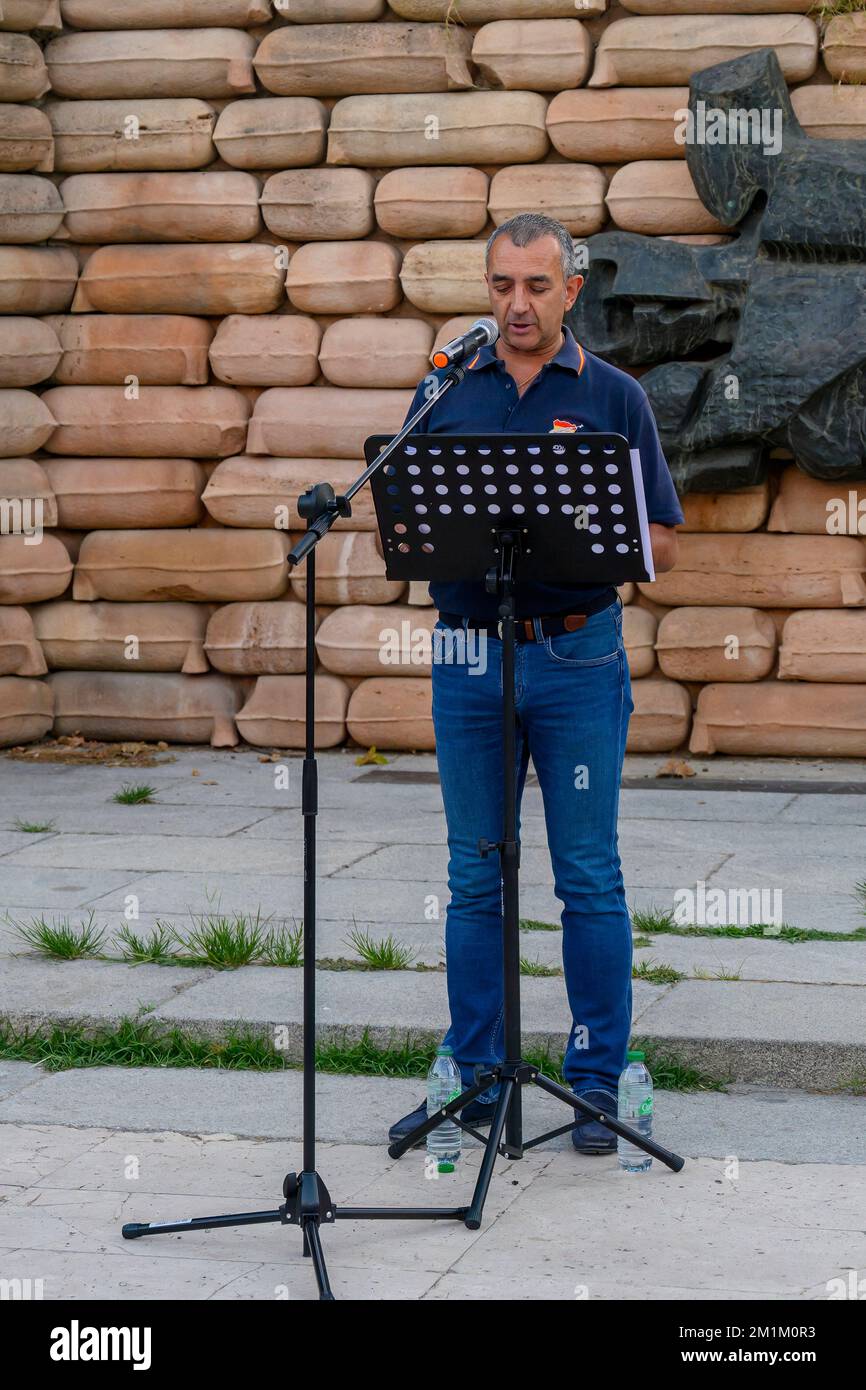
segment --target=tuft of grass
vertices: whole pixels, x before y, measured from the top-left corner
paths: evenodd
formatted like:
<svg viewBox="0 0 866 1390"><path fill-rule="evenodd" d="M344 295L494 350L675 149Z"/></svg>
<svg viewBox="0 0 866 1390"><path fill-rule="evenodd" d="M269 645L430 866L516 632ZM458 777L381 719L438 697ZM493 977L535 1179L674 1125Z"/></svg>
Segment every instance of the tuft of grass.
<svg viewBox="0 0 866 1390"><path fill-rule="evenodd" d="M842 1092L855 1095L866 1095L866 1072L852 1075L838 1084L834 1089L837 1093Z"/></svg>
<svg viewBox="0 0 866 1390"><path fill-rule="evenodd" d="M42 823L25 821L20 818L16 818L13 823L12 828L17 831L30 834L49 833L55 830L55 822L51 821Z"/></svg>
<svg viewBox="0 0 866 1390"><path fill-rule="evenodd" d="M531 962L527 957L520 956L520 972L521 976L542 977L555 977L563 974L561 968L544 964L537 959Z"/></svg>
<svg viewBox="0 0 866 1390"><path fill-rule="evenodd" d="M636 949L651 947L654 943L651 937L638 935L633 937L633 947Z"/></svg>
<svg viewBox="0 0 866 1390"><path fill-rule="evenodd" d="M297 968L303 965L303 925L294 923L291 927L285 924L267 933L262 948L262 962L274 966Z"/></svg>
<svg viewBox="0 0 866 1390"><path fill-rule="evenodd" d="M175 933L185 961L218 969L235 968L262 960L270 934L265 929L268 918L262 918L260 907L255 915L242 913L225 914L216 908L204 913L192 914L193 926L185 935Z"/></svg>
<svg viewBox="0 0 866 1390"><path fill-rule="evenodd" d="M68 917L53 918L49 921L44 917L33 918L29 923L16 921L7 915L7 919L23 941L44 956L58 960L70 960L100 956L106 929L94 926L94 914L92 910L87 919L74 926Z"/></svg>
<svg viewBox="0 0 866 1390"><path fill-rule="evenodd" d="M668 965L654 963L651 959L641 961L633 966L632 973L632 978L646 981L655 984L663 984L676 983L684 978L683 973Z"/></svg>
<svg viewBox="0 0 866 1390"><path fill-rule="evenodd" d="M417 951L398 942L391 932L384 938L377 940L368 932L355 927L348 935L346 943L355 950L369 968L379 970L405 970L411 967L417 956Z"/></svg>
<svg viewBox="0 0 866 1390"><path fill-rule="evenodd" d="M684 1062L674 1053L646 1038L636 1037L629 1044L629 1050L644 1050L646 1063L656 1089L687 1092L702 1091L724 1091L731 1077L716 1077Z"/></svg>
<svg viewBox="0 0 866 1390"><path fill-rule="evenodd" d="M654 905L648 909L632 908L630 914L633 931L643 935L657 932L675 930L672 910L657 909Z"/></svg>
<svg viewBox="0 0 866 1390"><path fill-rule="evenodd" d="M519 919L519 930L524 931L538 931L553 932L562 930L561 924L553 924L531 919Z"/></svg>
<svg viewBox="0 0 866 1390"><path fill-rule="evenodd" d="M177 939L174 928L167 924L158 921L148 936L138 935L125 923L117 933L117 939L120 944L121 960L134 963L173 964L183 960L172 949Z"/></svg>
<svg viewBox="0 0 866 1390"><path fill-rule="evenodd" d="M332 1074L382 1076L409 1078L425 1078L436 1053L436 1044L407 1033L401 1041L390 1040L384 1047L371 1041L369 1031L365 1029L360 1040L334 1039L317 1045L317 1067L319 1071Z"/></svg>
<svg viewBox="0 0 866 1390"><path fill-rule="evenodd" d="M117 804L131 805L152 804L156 789L146 784L129 784L123 786L120 791L113 795L112 800Z"/></svg>
<svg viewBox="0 0 866 1390"><path fill-rule="evenodd" d="M694 968L694 978L703 980L734 981L741 980L742 961L740 967L734 971L730 971L723 967L714 972L701 967Z"/></svg>

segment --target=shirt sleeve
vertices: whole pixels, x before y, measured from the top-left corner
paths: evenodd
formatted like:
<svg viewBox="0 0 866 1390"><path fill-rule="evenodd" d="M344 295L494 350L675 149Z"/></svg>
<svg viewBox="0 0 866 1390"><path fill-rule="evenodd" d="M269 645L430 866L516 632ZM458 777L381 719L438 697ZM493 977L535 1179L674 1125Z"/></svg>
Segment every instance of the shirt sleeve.
<svg viewBox="0 0 866 1390"><path fill-rule="evenodd" d="M648 399L644 396L643 400L628 413L628 438L630 446L639 449L647 508L648 521L668 526L684 523L684 517L669 468L662 449L655 420Z"/></svg>

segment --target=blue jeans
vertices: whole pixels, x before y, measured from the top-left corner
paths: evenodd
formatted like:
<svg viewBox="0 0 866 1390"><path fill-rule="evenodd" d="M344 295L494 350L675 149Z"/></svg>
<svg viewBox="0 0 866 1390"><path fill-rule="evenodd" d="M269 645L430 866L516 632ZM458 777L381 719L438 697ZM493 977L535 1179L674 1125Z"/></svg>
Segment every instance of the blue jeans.
<svg viewBox="0 0 866 1390"><path fill-rule="evenodd" d="M541 789L556 897L562 901L562 955L572 1026L564 1062L565 1079L578 1090L599 1087L614 1091L625 1062L631 1022L632 937L617 846L619 785L632 700L628 668L622 641L622 609L619 602L589 617L579 631L516 644L515 676L518 809L530 753ZM432 692L438 762L448 831L450 900L446 923L447 982L451 1024L444 1041L452 1047L465 1084L472 1084L474 1064L503 1061L502 903L498 853L482 859L477 850L478 839L500 840L503 826L502 642L486 638L486 671L459 658L471 651L466 635L439 622L433 651Z"/></svg>

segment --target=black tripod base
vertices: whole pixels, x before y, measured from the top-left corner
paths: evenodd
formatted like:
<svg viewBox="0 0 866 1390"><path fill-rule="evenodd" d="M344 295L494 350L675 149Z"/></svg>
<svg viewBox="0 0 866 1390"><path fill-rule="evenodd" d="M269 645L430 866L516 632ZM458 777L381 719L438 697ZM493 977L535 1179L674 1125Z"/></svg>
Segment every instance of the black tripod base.
<svg viewBox="0 0 866 1390"><path fill-rule="evenodd" d="M476 1070L476 1082L388 1148L389 1156L396 1158L417 1145L447 1117L482 1141L484 1152L471 1203L465 1210L464 1223L469 1230L479 1229L497 1155L520 1160L526 1151L573 1129L574 1117L566 1124L527 1140L522 1137L522 1087L531 1084L626 1139L677 1173L684 1165L684 1159L606 1113L543 1074L533 1065L521 1059L516 1062L499 1064L484 1071ZM501 1086L489 1134L486 1139L461 1120L458 1112L474 1098L497 1083Z"/></svg>
<svg viewBox="0 0 866 1390"><path fill-rule="evenodd" d="M320 1234L321 1225L334 1223L337 1219L350 1220L372 1219L465 1220L468 1208L410 1208L338 1207L332 1202L325 1184L315 1171L287 1174L282 1187L286 1202L277 1209L148 1223L127 1223L122 1228L122 1238L129 1240L148 1235L180 1233L217 1228L275 1223L300 1226L303 1237L303 1256L311 1258L321 1300L335 1300L329 1281Z"/></svg>

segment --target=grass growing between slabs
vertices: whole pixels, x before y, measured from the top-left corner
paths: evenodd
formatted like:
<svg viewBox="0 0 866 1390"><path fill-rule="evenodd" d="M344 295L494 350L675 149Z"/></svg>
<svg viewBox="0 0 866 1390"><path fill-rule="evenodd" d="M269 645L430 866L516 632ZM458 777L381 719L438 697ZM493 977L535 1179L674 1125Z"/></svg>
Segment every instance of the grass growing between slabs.
<svg viewBox="0 0 866 1390"><path fill-rule="evenodd" d="M93 912L76 927L66 918L47 920L42 916L24 924L7 917L23 941L42 956L55 960L93 959L110 963L170 965L232 970L250 964L295 968L303 966L303 929L301 924L270 926L260 913L224 915L214 912L193 916L193 928L185 934L169 923L159 922L146 935L125 924L117 931L118 955L105 950L106 929L95 926ZM324 957L317 960L317 969L336 971L397 971L442 972L445 964L416 963L417 951L399 942L392 934L378 940L356 926L348 935L346 944L357 952L357 957ZM644 960L633 967L633 978L659 984L673 983L685 977L673 967ZM548 978L563 976L563 968L521 955L520 972L523 977Z"/></svg>
<svg viewBox="0 0 866 1390"><path fill-rule="evenodd" d="M301 1063L259 1033L239 1028L218 1039L203 1038L177 1027L164 1031L146 1019L125 1018L110 1026L99 1027L46 1025L29 1030L18 1030L0 1021L0 1059L37 1063L52 1072L88 1067L151 1067L265 1071L298 1070ZM379 1045L365 1032L360 1039L323 1040L316 1045L317 1071L334 1075L424 1079L435 1055L437 1042L408 1034ZM639 1036L629 1045L643 1050L657 1089L687 1091L722 1091L730 1078L715 1077L683 1063L675 1056ZM523 1056L543 1073L564 1084L561 1068L563 1053L552 1055L549 1049L529 1049Z"/></svg>
<svg viewBox="0 0 866 1390"><path fill-rule="evenodd" d="M148 933L138 932L125 922L116 935L118 954L106 950L107 928L96 926L94 911L76 925L66 916L47 919L41 915L23 923L6 914L5 918L24 943L39 954L53 960L92 959L116 963L233 969L252 964L292 968L303 966L303 925L296 922L271 924L271 918L262 917L260 908L255 914L210 912L191 914L192 926L184 932L169 922L158 921ZM319 968L346 970L436 970L441 967L413 964L417 952L397 941L392 934L377 940L356 926L345 943L358 952L358 957L317 961Z"/></svg>
<svg viewBox="0 0 866 1390"><path fill-rule="evenodd" d="M788 924L756 923L744 926L730 925L713 926L681 925L675 921L673 910L654 907L646 909L630 908L631 925L635 934L633 943L636 948L652 945L651 936L662 934L687 937L778 940L792 943L829 941L834 942L866 942L866 924L847 933L794 927ZM562 931L561 925L528 919L520 919L520 931ZM853 895L866 917L866 879L856 885Z"/></svg>
<svg viewBox="0 0 866 1390"><path fill-rule="evenodd" d="M48 921L43 917L37 917L28 923L19 923L7 915L7 919L23 941L40 954L56 960L70 960L99 957L105 938L105 929L94 926L94 914L90 913L89 919L74 927L66 917Z"/></svg>
<svg viewBox="0 0 866 1390"><path fill-rule="evenodd" d="M122 786L120 791L113 795L112 800L118 804L133 805L153 804L157 789L147 784L131 784Z"/></svg>
<svg viewBox="0 0 866 1390"><path fill-rule="evenodd" d="M857 928L849 932L838 932L799 928L787 924L757 923L744 926L728 925L715 926L681 925L675 922L673 912L652 908L644 910L632 909L631 918L633 930L643 936L666 934L675 936L738 939L760 939L796 943L816 941L849 942L866 941L866 926Z"/></svg>

